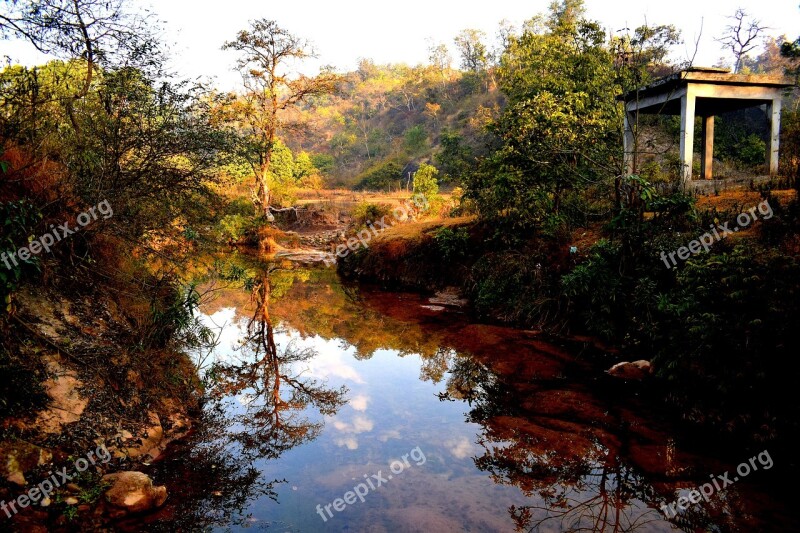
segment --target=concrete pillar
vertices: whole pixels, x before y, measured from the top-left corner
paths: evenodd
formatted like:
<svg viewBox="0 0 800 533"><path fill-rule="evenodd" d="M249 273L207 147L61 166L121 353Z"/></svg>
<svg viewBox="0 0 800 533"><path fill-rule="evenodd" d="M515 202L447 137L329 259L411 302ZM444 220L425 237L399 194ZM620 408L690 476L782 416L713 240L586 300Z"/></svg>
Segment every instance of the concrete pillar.
<svg viewBox="0 0 800 533"><path fill-rule="evenodd" d="M703 117L703 129L702 164L702 179L713 179L713 158L714 136L714 115Z"/></svg>
<svg viewBox="0 0 800 533"><path fill-rule="evenodd" d="M635 124L635 115L627 110L627 105L624 120L624 135L623 139L624 147L624 161L625 171L628 176L634 173L636 169L636 159L635 134L634 130Z"/></svg>
<svg viewBox="0 0 800 533"><path fill-rule="evenodd" d="M767 104L767 117L770 122L770 137L767 146L767 155L766 159L769 175L774 176L778 174L779 158L779 144L781 107L782 101L780 97L772 99L772 102Z"/></svg>
<svg viewBox="0 0 800 533"><path fill-rule="evenodd" d="M696 99L691 90L691 84L687 89L687 94L681 97L681 123L680 146L680 155L681 173L684 181L687 182L691 181L692 177L693 149L694 135L695 107Z"/></svg>

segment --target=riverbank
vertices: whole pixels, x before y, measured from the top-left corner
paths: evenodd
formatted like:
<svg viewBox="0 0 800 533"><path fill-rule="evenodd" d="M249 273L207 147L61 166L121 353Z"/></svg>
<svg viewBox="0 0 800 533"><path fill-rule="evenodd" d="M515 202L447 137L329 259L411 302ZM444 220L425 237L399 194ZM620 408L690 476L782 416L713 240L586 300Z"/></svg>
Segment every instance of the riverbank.
<svg viewBox="0 0 800 533"><path fill-rule="evenodd" d="M23 283L14 294L11 312L3 321L3 414L0 424L0 500L8 504L8 512L0 513L0 530L8 526L17 531L65 531L97 529L123 516L156 508L167 495L137 471L160 458L168 444L189 434L200 408L201 386L193 362L155 330L154 310L170 308L176 294L165 285L152 301L140 284L154 282L141 270L126 280L118 270L113 278L108 274L122 263L104 262L105 274L85 265L69 266L50 260L45 263L47 274L41 283ZM126 502L130 494L138 494L136 506ZM107 476L123 472L123 479ZM54 476L57 471L66 473L61 479Z"/></svg>
<svg viewBox="0 0 800 533"><path fill-rule="evenodd" d="M783 361L788 361L796 346L797 310L793 287L798 272L797 207L794 191L773 191L765 197L755 191L732 191L698 199L691 211L671 222L658 216L632 223L627 235L615 236L614 226L589 225L566 234L547 235L541 232L525 236L485 221L450 219L407 224L386 230L365 247L339 260L339 274L352 281L376 283L384 287L416 290L430 293L451 286L469 300L472 311L483 320L541 330L559 336L597 339L619 351L616 362L644 359L653 362L656 379L668 386L667 399L678 414L696 427L758 443L797 434L797 412L789 393L800 376L786 371ZM705 252L671 268L665 267L658 252L680 251L699 238L709 225L731 229ZM756 212L748 224L738 227L741 215Z"/></svg>

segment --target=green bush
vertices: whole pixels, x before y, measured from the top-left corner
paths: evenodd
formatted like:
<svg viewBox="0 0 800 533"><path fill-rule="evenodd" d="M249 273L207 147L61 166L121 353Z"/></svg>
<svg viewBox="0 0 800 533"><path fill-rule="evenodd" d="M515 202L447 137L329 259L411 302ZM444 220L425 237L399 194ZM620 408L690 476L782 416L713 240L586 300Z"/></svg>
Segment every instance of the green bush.
<svg viewBox="0 0 800 533"><path fill-rule="evenodd" d="M745 164L755 166L764 164L766 156L766 144L757 134L751 134L743 140L737 147L738 158Z"/></svg>
<svg viewBox="0 0 800 533"><path fill-rule="evenodd" d="M443 260L448 263L458 262L464 259L469 254L469 241L470 237L469 232L466 228L462 227L458 228L443 227L434 234L434 239L440 251Z"/></svg>
<svg viewBox="0 0 800 533"><path fill-rule="evenodd" d="M399 186L402 176L403 166L395 160L390 160L376 164L361 174L356 189L365 190L391 190L394 186Z"/></svg>
<svg viewBox="0 0 800 533"><path fill-rule="evenodd" d="M4 252L9 255L28 242L29 235L34 231L36 224L42 220L42 214L36 207L24 200L8 202L0 202L0 220L2 224L0 228L0 253ZM0 261L0 315L11 311L11 295L18 286L26 272L38 267L38 258L34 257L27 263L18 260L16 266L11 259L7 258L8 265Z"/></svg>
<svg viewBox="0 0 800 533"><path fill-rule="evenodd" d="M220 238L223 242L239 242L251 232L257 225L257 219L252 216L246 216L238 214L227 215L221 219L218 225L218 230Z"/></svg>
<svg viewBox="0 0 800 533"><path fill-rule="evenodd" d="M377 204L366 202L360 202L354 209L352 214L354 223L358 227L362 227L371 222L379 221L382 217L387 216L391 213L392 207L387 204Z"/></svg>
<svg viewBox="0 0 800 533"><path fill-rule="evenodd" d="M437 178L439 171L434 166L427 164L422 164L414 174L413 179L413 191L415 195L421 195L430 202L439 194L439 188Z"/></svg>

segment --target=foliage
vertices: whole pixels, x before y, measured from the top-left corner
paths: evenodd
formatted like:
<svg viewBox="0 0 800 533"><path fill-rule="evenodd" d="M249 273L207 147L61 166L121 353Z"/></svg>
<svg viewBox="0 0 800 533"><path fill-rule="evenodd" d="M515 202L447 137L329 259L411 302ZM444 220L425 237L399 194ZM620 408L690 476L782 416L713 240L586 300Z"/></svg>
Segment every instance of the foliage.
<svg viewBox="0 0 800 533"><path fill-rule="evenodd" d="M165 290L173 297L166 300L166 304L159 300L154 300L151 304L151 310L150 325L142 343L143 347L162 348L172 343L181 349L196 349L213 345L215 338L213 331L200 320L197 310L200 304L201 296L194 285L183 287L174 280L167 279Z"/></svg>
<svg viewBox="0 0 800 533"><path fill-rule="evenodd" d="M314 189L321 189L324 184L324 180L321 170L315 166L314 159L309 153L302 151L295 157L293 174L298 186Z"/></svg>
<svg viewBox="0 0 800 533"><path fill-rule="evenodd" d="M403 166L395 160L390 160L385 162L376 164L364 172L359 178L357 188L367 190L389 190L396 186L398 186L402 178Z"/></svg>
<svg viewBox="0 0 800 533"><path fill-rule="evenodd" d="M442 181L461 184L465 181L468 175L472 170L474 165L473 152L470 146L466 145L463 137L454 131L446 130L441 133L440 142L441 149L436 155L436 161L442 171Z"/></svg>
<svg viewBox="0 0 800 533"><path fill-rule="evenodd" d="M766 144L758 135L750 134L737 148L739 157L745 164L752 165L763 165L766 151Z"/></svg>
<svg viewBox="0 0 800 533"><path fill-rule="evenodd" d="M599 24L577 18L579 3L571 7L554 13L544 32L530 27L519 37L512 40L502 57L498 73L501 88L509 101L502 115L490 127L501 145L467 181L467 195L477 201L487 216L510 218L517 225L542 225L547 217L558 217L566 191L585 189L588 184L610 179L615 173L609 162L620 147L617 108L613 96L616 92L613 58L605 44L605 36Z"/></svg>
<svg viewBox="0 0 800 533"><path fill-rule="evenodd" d="M352 216L354 224L358 227L362 227L369 223L373 223L379 221L384 217L389 215L392 209L392 205L380 203L361 202L353 209Z"/></svg>
<svg viewBox="0 0 800 533"><path fill-rule="evenodd" d="M235 214L233 215L226 215L220 220L218 225L220 237L223 242L234 243L240 242L259 225L256 217L244 215Z"/></svg>
<svg viewBox="0 0 800 533"><path fill-rule="evenodd" d="M440 251L443 260L449 264L457 263L467 257L469 253L469 244L470 238L469 229L462 227L455 228L447 227L443 227L434 234L434 239Z"/></svg>
<svg viewBox="0 0 800 533"><path fill-rule="evenodd" d="M280 168L282 155L278 135L279 131L287 125L285 114L300 107L302 103L327 94L334 90L338 77L330 72L322 72L318 76L294 75L287 70L296 62L312 57L308 44L301 38L282 28L273 20L262 19L251 22L251 29L240 31L235 39L224 44L223 49L237 51L240 55L237 65L243 76L246 91L243 95L233 98L222 114L227 116L229 122L236 126L240 136L238 155L248 161L254 172L257 188L253 196L255 206L269 219L271 202L287 203L292 199L290 189L283 175L284 169Z"/></svg>
<svg viewBox="0 0 800 533"><path fill-rule="evenodd" d="M514 251L486 252L472 267L468 284L468 294L476 309L481 315L499 318L503 320L528 324L548 324L556 318L557 300L553 298L555 278L544 254L538 253L524 254Z"/></svg>
<svg viewBox="0 0 800 533"><path fill-rule="evenodd" d="M415 195L420 195L425 198L430 202L438 197L439 189L437 178L439 171L434 166L427 164L422 164L418 170L413 174L413 191Z"/></svg>
<svg viewBox="0 0 800 533"><path fill-rule="evenodd" d="M5 254L0 262L0 316L12 312L12 294L22 281L24 274L37 266L38 259L34 257L27 262L17 258L18 264L14 264L9 255L16 252L18 248L27 244L29 238L42 218L41 212L34 206L24 200L0 203L0 220L4 224L0 228L0 253Z"/></svg>
<svg viewBox="0 0 800 533"><path fill-rule="evenodd" d="M404 138L404 142L405 148L409 154L416 154L424 150L427 142L428 136L424 129L421 125L417 125L405 131Z"/></svg>

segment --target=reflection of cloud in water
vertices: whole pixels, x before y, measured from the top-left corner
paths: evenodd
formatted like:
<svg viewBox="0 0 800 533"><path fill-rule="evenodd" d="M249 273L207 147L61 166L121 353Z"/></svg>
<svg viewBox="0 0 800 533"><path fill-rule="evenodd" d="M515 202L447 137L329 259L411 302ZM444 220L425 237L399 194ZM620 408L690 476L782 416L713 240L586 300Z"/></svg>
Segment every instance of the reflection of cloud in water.
<svg viewBox="0 0 800 533"><path fill-rule="evenodd" d="M368 403L369 401L369 397L365 395L361 394L356 396L349 401L350 406L357 411L363 412L367 410Z"/></svg>
<svg viewBox="0 0 800 533"><path fill-rule="evenodd" d="M379 440L384 443L391 439L401 439L401 434L399 430L395 429L393 430L388 430L381 433Z"/></svg>
<svg viewBox="0 0 800 533"><path fill-rule="evenodd" d="M341 348L336 341L326 341L318 337L311 339L306 339L301 342L299 338L295 339L300 345L313 347L319 354L315 357L307 362L309 376L323 379L335 377L361 384L366 383L356 369L345 361L345 358L352 360L350 354L341 350Z"/></svg>
<svg viewBox="0 0 800 533"><path fill-rule="evenodd" d="M306 377L325 379L334 377L360 384L365 384L364 380L355 368L346 362L353 359L348 352L342 350L337 341L327 341L319 337L307 338L302 338L293 331L289 330L281 333L276 332L276 341L279 346L287 346L291 341L299 348L313 348L318 354L314 358L303 363ZM240 359L235 351L241 346L242 339L246 337L247 320L237 316L235 308L224 308L211 315L200 315L203 323L219 334L219 347L215 352L216 359L222 362L229 362ZM364 397L362 401L365 405L368 398ZM357 407L353 406L358 410L366 410ZM218 331L222 328L221 335Z"/></svg>
<svg viewBox="0 0 800 533"><path fill-rule="evenodd" d="M214 331L215 335L219 335L219 346L215 353L218 359L225 360L229 360L234 348L239 346L243 334L243 330L236 317L236 309L232 308L224 308L211 315L201 314L199 317L202 323Z"/></svg>
<svg viewBox="0 0 800 533"><path fill-rule="evenodd" d="M256 398L253 394L247 393L236 396L236 400L243 406L247 406L255 400Z"/></svg>
<svg viewBox="0 0 800 533"><path fill-rule="evenodd" d="M463 459L470 457L474 454L474 448L472 443L464 436L458 438L449 440L444 443L445 445L452 455L458 459Z"/></svg>
<svg viewBox="0 0 800 533"><path fill-rule="evenodd" d="M346 447L351 450L358 449L358 441L356 437L359 434L372 431L374 427L374 422L366 416L358 415L353 418L352 422L348 422L341 420L335 420L331 423L335 429L345 434L334 439L336 445L342 447Z"/></svg>
<svg viewBox="0 0 800 533"><path fill-rule="evenodd" d="M358 434L371 431L374 426L374 422L370 419L362 415L358 415L353 420L352 424L339 420L335 420L332 425L338 430L342 432L349 433Z"/></svg>
<svg viewBox="0 0 800 533"><path fill-rule="evenodd" d="M353 436L349 436L342 438L336 438L334 441L337 446L342 447L346 447L350 450L354 450L358 449L358 440Z"/></svg>

